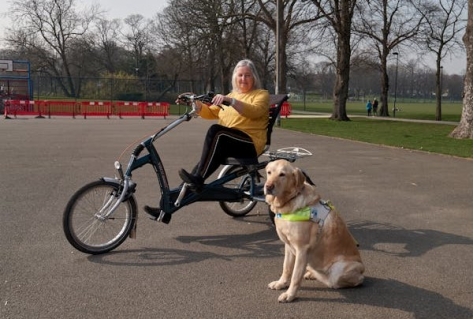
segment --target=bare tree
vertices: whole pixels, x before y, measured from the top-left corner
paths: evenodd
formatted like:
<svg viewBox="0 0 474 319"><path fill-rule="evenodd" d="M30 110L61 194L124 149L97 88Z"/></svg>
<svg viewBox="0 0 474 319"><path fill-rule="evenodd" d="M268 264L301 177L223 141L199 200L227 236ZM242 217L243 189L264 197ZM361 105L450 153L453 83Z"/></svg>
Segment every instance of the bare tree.
<svg viewBox="0 0 474 319"><path fill-rule="evenodd" d="M458 36L461 31L465 29L465 24L462 18L466 4L464 0L453 1L449 0L438 0L433 2L422 1L422 3L418 8L421 14L425 16L426 22L423 27L422 32L422 38L428 51L432 53L436 56L436 111L435 120L440 121L442 118L442 96L443 94L441 85L442 67L442 59L460 49L463 48Z"/></svg>
<svg viewBox="0 0 474 319"><path fill-rule="evenodd" d="M66 96L76 97L77 93L73 77L71 53L74 47L73 43L81 39L88 29L97 12L97 7L92 7L83 12L78 12L75 8L75 0L30 0L24 1L16 0L12 2L11 12L16 22L9 32L6 40L12 46L17 48L21 47L38 55L42 63L43 72L56 76L59 84Z"/></svg>
<svg viewBox="0 0 474 319"><path fill-rule="evenodd" d="M158 47L162 48L162 53L166 56L172 55L171 69L165 67L167 74L172 74L176 81L179 79L190 81L190 87L185 90L198 91L194 85L197 75L197 67L200 57L196 52L197 39L195 27L188 21L190 17L194 17L190 11L191 6L189 6L188 0L171 0L163 12L156 15L154 21L153 32L155 36ZM162 64L159 69L165 69Z"/></svg>
<svg viewBox="0 0 474 319"><path fill-rule="evenodd" d="M291 38L298 29L303 26L314 22L321 18L313 7L304 1L294 0L285 1L279 0L274 0L268 1L258 0L261 9L260 14L256 16L252 15L248 15L249 18L264 23L268 28L274 32L275 36L275 46L278 46L278 57L276 57L276 69L279 74L278 78L280 82L276 84L279 93L284 93L287 89L288 52L287 51ZM277 11L277 1L280 1L280 12ZM280 34L277 38L277 22L279 25Z"/></svg>
<svg viewBox="0 0 474 319"><path fill-rule="evenodd" d="M105 19L99 19L95 26L95 32L91 36L93 45L96 50L96 58L101 66L102 65L108 73L112 74L117 71L119 61L121 60L120 53L121 49L118 40L121 28L121 21L118 19L109 20Z"/></svg>
<svg viewBox="0 0 474 319"><path fill-rule="evenodd" d="M331 118L335 120L344 121L349 121L346 110L346 103L348 98L350 69L351 47L351 31L352 21L356 0L335 0L327 1L311 0L317 7L333 29L337 38L336 51L336 77L333 92L333 97L334 105Z"/></svg>
<svg viewBox="0 0 474 319"><path fill-rule="evenodd" d="M128 26L128 28L123 35L125 39L125 46L133 53L134 63L135 61L134 69L136 77L146 74L146 59L144 58L146 49L149 48L151 41L151 22L139 14L133 14L128 16L124 19L124 23Z"/></svg>
<svg viewBox="0 0 474 319"><path fill-rule="evenodd" d="M401 44L408 41L416 36L424 17L416 9L410 1L400 0L391 1L387 0L366 0L365 4L361 3L358 7L357 11L358 15L357 23L354 24L354 30L369 39L366 51L369 56L376 52L379 60L378 68L381 76L381 97L380 102L381 106L379 115L383 116L389 116L388 102L389 80L387 69L387 65L389 58L391 52L395 50L397 61L401 54Z"/></svg>
<svg viewBox="0 0 474 319"><path fill-rule="evenodd" d="M473 123L473 5L472 1L468 1L468 17L466 30L463 39L467 54L466 69L466 73L464 81L464 87L463 106L461 118L459 125L451 132L450 136L456 138L468 138L472 139Z"/></svg>
<svg viewBox="0 0 474 319"><path fill-rule="evenodd" d="M239 34L236 30L236 15L233 1L214 0L210 1L204 0L195 1L187 0L172 0L162 14L159 14L155 25L161 46L181 50L182 60L184 67L181 77L193 81L198 80L206 83L206 88L194 88L193 90L206 90L228 92L230 81L230 72L232 65L238 57L242 55L242 50L237 40L239 38L234 34Z"/></svg>

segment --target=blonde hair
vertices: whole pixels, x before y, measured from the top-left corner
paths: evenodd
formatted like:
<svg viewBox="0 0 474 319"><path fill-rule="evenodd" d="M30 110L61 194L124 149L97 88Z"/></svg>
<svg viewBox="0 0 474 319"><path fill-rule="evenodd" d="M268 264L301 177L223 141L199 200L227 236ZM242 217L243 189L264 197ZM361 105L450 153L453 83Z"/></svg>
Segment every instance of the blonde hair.
<svg viewBox="0 0 474 319"><path fill-rule="evenodd" d="M251 60L247 59L243 59L237 63L233 71L232 80L232 85L233 91L238 91L237 80L237 69L241 67L248 66L252 74L253 80L253 85L252 90L261 88L261 82L257 71L255 65Z"/></svg>

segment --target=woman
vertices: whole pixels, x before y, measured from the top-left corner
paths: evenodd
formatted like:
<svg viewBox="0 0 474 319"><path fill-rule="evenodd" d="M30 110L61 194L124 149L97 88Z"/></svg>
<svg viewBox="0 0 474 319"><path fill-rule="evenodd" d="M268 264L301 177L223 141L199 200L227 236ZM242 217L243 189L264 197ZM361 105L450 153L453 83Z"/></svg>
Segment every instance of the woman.
<svg viewBox="0 0 474 319"><path fill-rule="evenodd" d="M269 95L268 91L261 89L261 83L253 61L245 59L238 62L234 69L232 77L232 92L227 95L218 94L214 96L211 106L197 101L197 111L202 118L211 119L218 119L218 123L211 126L206 135L200 160L191 173L183 169L179 170L179 175L184 182L191 184L196 192L201 189L205 179L215 172L227 157L256 157L262 153L265 146L269 112ZM225 102L231 106L218 107Z"/></svg>

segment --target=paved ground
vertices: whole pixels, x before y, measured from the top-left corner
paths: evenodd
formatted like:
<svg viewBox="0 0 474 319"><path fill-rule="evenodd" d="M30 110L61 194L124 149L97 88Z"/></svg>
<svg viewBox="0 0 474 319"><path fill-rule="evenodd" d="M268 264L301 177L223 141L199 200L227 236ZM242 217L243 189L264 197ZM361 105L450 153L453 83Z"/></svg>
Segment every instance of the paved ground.
<svg viewBox="0 0 474 319"><path fill-rule="evenodd" d="M314 282L305 282L297 301L291 304L277 304L278 292L267 289L267 284L279 276L283 262L282 245L268 219L265 206L261 204L245 219L233 219L224 214L216 203L198 203L178 211L169 225L152 222L141 211L137 239L127 241L114 252L100 256L90 256L77 252L66 241L61 226L62 212L68 199L80 186L101 176L114 176L113 163L125 147L170 122L162 119L39 119L0 120L0 159L2 182L0 188L0 317L5 319L32 318L365 318L472 318L473 285L472 242L473 219L472 160L405 150L287 131L283 128L275 129L272 148L300 145L315 154L296 163L310 174L324 197L330 199L341 212L358 241L367 270L365 284L358 289L335 290L326 289ZM209 122L195 119L166 135L158 144L172 184L179 183L177 172L180 167L190 168L198 158L203 135ZM137 199L140 206L159 202L152 169L144 168L133 176L138 185Z"/></svg>

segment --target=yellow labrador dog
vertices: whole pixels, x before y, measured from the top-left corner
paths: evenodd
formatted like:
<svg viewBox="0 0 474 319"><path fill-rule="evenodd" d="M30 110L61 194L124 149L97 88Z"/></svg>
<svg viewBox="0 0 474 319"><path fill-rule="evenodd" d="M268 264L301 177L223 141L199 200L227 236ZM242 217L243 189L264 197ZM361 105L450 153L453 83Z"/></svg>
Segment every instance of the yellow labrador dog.
<svg viewBox="0 0 474 319"><path fill-rule="evenodd" d="M269 163L266 167L267 178L264 189L266 201L275 214L275 223L278 236L285 244L285 254L282 274L279 280L269 283L268 288L277 290L288 288L286 292L282 293L278 298L279 302L290 302L294 300L303 278L310 279L316 279L331 288L355 287L361 284L364 279L363 275L365 268L363 264L355 241L343 220L331 205L322 201L315 187L305 182L305 176L299 168L295 168L287 160L278 160Z"/></svg>

